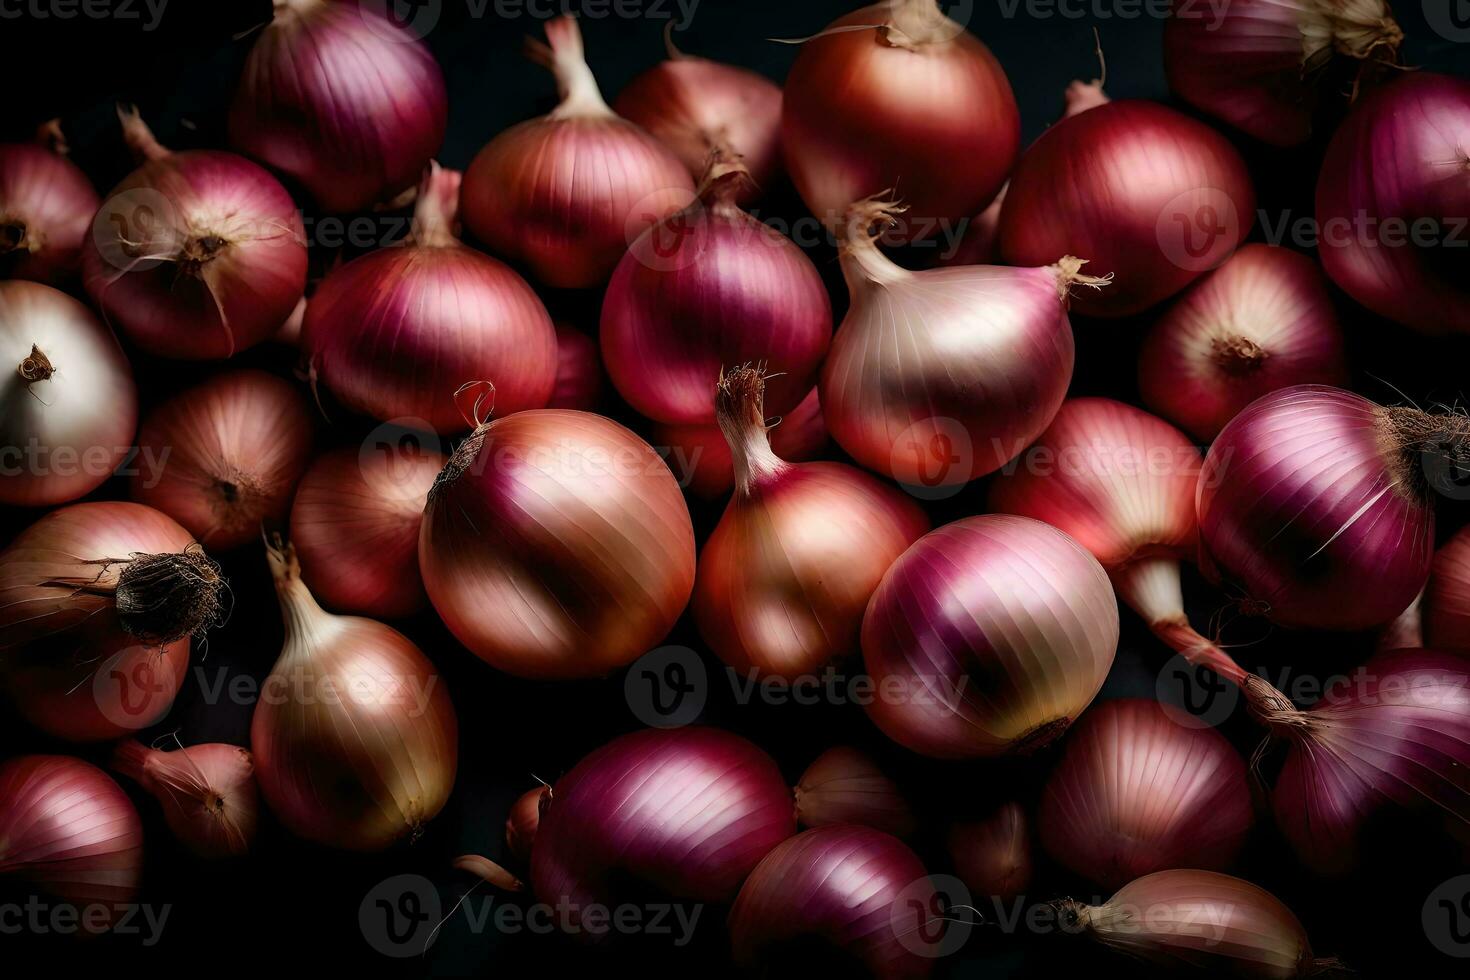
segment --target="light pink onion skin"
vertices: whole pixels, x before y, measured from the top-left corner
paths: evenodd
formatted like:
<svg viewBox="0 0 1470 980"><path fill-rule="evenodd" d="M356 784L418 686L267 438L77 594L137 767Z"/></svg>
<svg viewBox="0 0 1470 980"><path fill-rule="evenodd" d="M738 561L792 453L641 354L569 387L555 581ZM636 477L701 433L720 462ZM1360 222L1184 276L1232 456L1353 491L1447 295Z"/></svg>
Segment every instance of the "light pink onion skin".
<svg viewBox="0 0 1470 980"><path fill-rule="evenodd" d="M573 326L560 322L555 325L557 345L557 367L555 385L545 407L592 411L600 404L605 384L602 362L596 339Z"/></svg>
<svg viewBox="0 0 1470 980"><path fill-rule="evenodd" d="M84 930L96 913L86 913L89 906L104 906L109 927L137 895L143 863L143 827L136 809L124 791L105 772L79 759L64 756L30 755L12 758L0 766L0 878L36 889L78 909Z"/></svg>
<svg viewBox="0 0 1470 980"><path fill-rule="evenodd" d="M1355 300L1384 317L1429 334L1470 330L1470 292L1465 279L1464 221L1470 214L1470 80L1412 71L1362 98L1335 134L1325 156L1317 187L1316 208L1322 260L1329 277ZM1414 225L1429 221L1431 248L1415 244ZM1402 222L1403 228L1390 227L1387 222Z"/></svg>
<svg viewBox="0 0 1470 980"><path fill-rule="evenodd" d="M517 798L506 821L505 830L506 847L511 856L524 865L529 864L533 846L539 827L542 810L550 803L552 792L550 787L543 785L527 791Z"/></svg>
<svg viewBox="0 0 1470 980"><path fill-rule="evenodd" d="M1018 803L1010 800L982 818L953 824L947 833L946 848L956 874L975 897L1009 900L1024 894L1031 882L1033 871L1031 832L1025 809Z"/></svg>
<svg viewBox="0 0 1470 980"><path fill-rule="evenodd" d="M1000 253L1007 265L1041 266L1067 254L1089 258L1089 272L1116 276L1107 290L1079 292L1073 309L1090 316L1119 317L1137 313L1179 292L1204 272L1221 264L1250 232L1255 213L1255 194L1246 165L1229 141L1209 127L1159 103L1119 99L1063 119L1048 129L1023 155L1011 178L1001 216Z"/></svg>
<svg viewBox="0 0 1470 980"><path fill-rule="evenodd" d="M167 826L186 848L204 859L221 859L241 856L249 851L257 829L259 802L251 753L242 747L221 743L198 744L167 752L151 749L131 738L119 743L114 753L113 768L135 780L160 802Z"/></svg>
<svg viewBox="0 0 1470 980"><path fill-rule="evenodd" d="M805 770L794 788L797 821L806 828L836 824L856 824L873 828L903 839L912 836L918 828L918 816L896 782L868 755L851 746L836 746L822 753Z"/></svg>
<svg viewBox="0 0 1470 980"><path fill-rule="evenodd" d="M1250 402L1272 391L1297 384L1347 385L1348 374L1342 329L1323 273L1314 260L1285 248L1249 243L1187 290L1154 324L1140 349L1139 388L1144 404L1207 443Z"/></svg>
<svg viewBox="0 0 1470 980"><path fill-rule="evenodd" d="M889 570L870 601L862 629L863 656L877 693L866 707L871 718L889 737L918 753L939 758L981 758L1036 751L1057 738L1094 698L1114 660L1119 632L1118 607L1106 574L1093 556L1068 536L1038 521L1004 514L965 519L936 529L912 545Z"/></svg>
<svg viewBox="0 0 1470 980"><path fill-rule="evenodd" d="M1470 652L1470 528L1462 528L1438 549L1433 560L1430 577L1422 600L1424 644L1432 648Z"/></svg>
<svg viewBox="0 0 1470 980"><path fill-rule="evenodd" d="M76 275L80 267L82 247L100 203L96 190L81 169L61 154L37 144L0 144L0 275L62 286Z"/></svg>
<svg viewBox="0 0 1470 980"><path fill-rule="evenodd" d="M734 469L729 447L717 425L671 425L653 424L650 438L665 456L679 483L695 497L708 500L717 499L729 494L734 484ZM790 462L802 462L819 457L830 442L817 390L813 388L794 409L780 417L780 421L769 432L771 447L779 457Z"/></svg>
<svg viewBox="0 0 1470 980"><path fill-rule="evenodd" d="M248 55L228 118L231 144L301 183L323 208L334 213L359 210L384 201L411 187L443 141L447 118L447 96L442 72L426 45L407 28L382 15L384 6L339 0L274 0L275 19L262 31Z"/></svg>

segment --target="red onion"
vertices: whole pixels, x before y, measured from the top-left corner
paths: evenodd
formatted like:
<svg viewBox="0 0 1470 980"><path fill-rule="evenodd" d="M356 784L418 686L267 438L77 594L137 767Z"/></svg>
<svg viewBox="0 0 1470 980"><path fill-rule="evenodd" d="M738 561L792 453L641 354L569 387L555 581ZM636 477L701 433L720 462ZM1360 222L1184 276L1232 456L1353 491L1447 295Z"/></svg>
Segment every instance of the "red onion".
<svg viewBox="0 0 1470 980"><path fill-rule="evenodd" d="M428 605L418 565L418 543L422 514L431 488L446 459L434 450L398 445L384 448L386 452L339 449L318 457L302 477L291 507L290 525L305 584L330 608L384 618L406 617Z"/></svg>
<svg viewBox="0 0 1470 980"><path fill-rule="evenodd" d="M787 167L807 207L833 229L841 225L851 202L895 187L908 201L916 218L896 234L903 240L924 239L984 209L1002 187L1019 149L1019 115L1007 76L987 47L944 14L936 0L885 0L844 16L804 43L786 81L781 138ZM1047 260L1053 261L1067 250L1060 249Z"/></svg>
<svg viewBox="0 0 1470 980"><path fill-rule="evenodd" d="M448 394L467 376L495 378L498 410L505 414L546 405L555 385L557 365L556 336L543 303L520 276L500 261L463 246L453 234L460 174L431 164L418 193L411 244L371 252L331 272L313 294L304 322L303 343L322 383L349 409L384 421L404 419L448 435L463 430L464 423Z"/></svg>
<svg viewBox="0 0 1470 980"><path fill-rule="evenodd" d="M934 889L919 858L898 839L869 827L834 825L805 831L772 849L749 876L731 910L728 925L736 965L749 968L781 961L792 948L808 944L822 947L821 961L852 964L841 971L886 980L928 976L944 935L943 922L930 917L940 912Z"/></svg>
<svg viewBox="0 0 1470 980"><path fill-rule="evenodd" d="M1084 261L1057 252L1050 267L1016 269L987 265L911 272L896 265L879 251L873 236L877 226L891 223L901 207L870 199L853 205L840 258L852 301L823 369L820 388L825 421L835 440L861 464L909 485L929 488L961 484L993 470L1020 451L1046 427L1062 401L1073 371L1074 345L1066 310L1072 285L1100 286L1107 281L1079 274Z"/></svg>
<svg viewBox="0 0 1470 980"><path fill-rule="evenodd" d="M1156 701L1141 699L1108 700L1085 713L1067 740L1063 756L1046 784L1037 818L1041 843L1058 863L1110 890L1155 871L1183 867L1223 869L1232 865L1253 825L1252 798L1245 764L1230 743L1213 728L1187 727L1177 721Z"/></svg>
<svg viewBox="0 0 1470 980"><path fill-rule="evenodd" d="M1030 884L1033 870L1030 835L1025 812L1019 803L1011 801L1000 805L982 819L955 823L949 830L946 842L947 851L959 878L973 894L1005 901L1023 895Z"/></svg>
<svg viewBox="0 0 1470 980"><path fill-rule="evenodd" d="M697 202L658 223L635 240L616 268L602 305L601 346L611 380L631 406L644 415L665 423L706 424L715 421L713 389L722 367L764 358L776 376L769 387L770 409L777 414L793 409L813 384L831 339L832 319L829 297L815 266L793 242L736 207L735 193L749 178L741 163L716 159L703 177Z"/></svg>
<svg viewBox="0 0 1470 980"><path fill-rule="evenodd" d="M885 734L918 753L943 758L990 757L1034 751L1057 739L1093 699L1112 664L1119 635L1118 610L1106 574L1096 560L1070 537L1038 521L1005 515L972 517L935 529L912 546L889 568L870 603L863 623L862 648L875 695L865 707Z"/></svg>
<svg viewBox="0 0 1470 980"><path fill-rule="evenodd" d="M50 512L20 533L0 555L0 672L16 711L29 723L56 737L80 742L110 739L155 723L166 713L182 683L189 655L189 637L217 624L223 617L220 571L182 526L158 511L130 502L79 503Z"/></svg>
<svg viewBox="0 0 1470 980"><path fill-rule="evenodd" d="M313 435L309 404L295 386L263 371L245 370L217 376L164 402L146 417L138 433L141 459L158 459L158 469L140 468L131 485L131 497L176 519L210 550L227 550L258 538L263 521L277 522L286 515L294 488L308 464Z"/></svg>
<svg viewBox="0 0 1470 980"><path fill-rule="evenodd" d="M554 409L526 411L490 422L481 420L479 400L494 393L483 383L460 392L462 402L477 401L466 416L476 424L474 434L459 447L430 491L419 543L420 566L430 601L460 642L496 668L523 677L596 677L625 665L660 642L687 604L695 572L694 536L688 510L671 473L651 447L614 421L591 413Z"/></svg>
<svg viewBox="0 0 1470 980"><path fill-rule="evenodd" d="M254 763L249 751L238 746L219 743L198 744L167 752L151 749L134 740L124 740L117 745L112 760L113 768L138 782L161 803L165 820L176 837L193 853L205 859L236 857L249 852L257 826L258 796L254 776Z"/></svg>
<svg viewBox="0 0 1470 980"><path fill-rule="evenodd" d="M837 824L856 824L873 828L903 838L910 837L918 828L918 818L896 782L865 754L849 746L838 746L824 752L804 771L795 788L796 814L798 823L808 828Z"/></svg>
<svg viewBox="0 0 1470 980"><path fill-rule="evenodd" d="M539 827L542 812L552 799L552 791L549 786L543 785L526 792L517 799L506 822L505 829L506 848L510 855L522 864L529 864L532 849Z"/></svg>
<svg viewBox="0 0 1470 980"><path fill-rule="evenodd" d="M999 261L999 224L1007 188L1003 186L993 202L983 211L970 220L959 241L952 250L940 255L934 265L945 267L952 266L993 265Z"/></svg>
<svg viewBox="0 0 1470 980"><path fill-rule="evenodd" d="M790 464L776 457L767 438L762 403L764 376L760 370L744 366L721 376L716 396L718 419L734 458L736 494L700 554L692 607L701 635L719 657L738 671L793 680L813 673L858 650L859 633L869 597L892 562L930 528L928 518L912 498L856 469L837 462Z"/></svg>
<svg viewBox="0 0 1470 980"><path fill-rule="evenodd" d="M1444 445L1463 439L1464 420L1453 416L1437 417L1410 408L1384 408L1351 392L1323 386L1295 386L1262 397L1236 416L1212 445L1200 476L1197 505L1204 571L1241 590L1243 607L1286 627L1361 631L1389 622L1408 606L1426 582L1433 553L1434 515L1423 470L1440 460Z"/></svg>
<svg viewBox="0 0 1470 980"><path fill-rule="evenodd" d="M0 503L24 506L49 506L73 500L101 486L130 452L137 421L137 393L129 363L114 337L83 304L48 286L22 281L0 281L0 365L13 363L15 372L0 395L0 486Z"/></svg>
<svg viewBox="0 0 1470 980"><path fill-rule="evenodd" d="M1230 419L1253 400L1272 391L1295 384L1344 385L1348 378L1343 335L1323 273L1312 259L1280 247L1250 243L1196 283L1158 319L1140 350L1139 389L1145 404L1206 442L1213 439Z"/></svg>
<svg viewBox="0 0 1470 980"><path fill-rule="evenodd" d="M1349 295L1378 314L1415 329L1433 333L1470 330L1470 291L1465 280L1466 221L1470 208L1470 80L1414 71L1361 99L1328 146L1317 188L1316 209L1322 260L1328 275Z"/></svg>
<svg viewBox="0 0 1470 980"><path fill-rule="evenodd" d="M143 863L143 826L134 805L120 787L101 770L81 760L64 756L27 755L13 758L0 765L0 877L37 890L76 908L82 930L104 930L126 913L137 892Z"/></svg>
<svg viewBox="0 0 1470 980"><path fill-rule="evenodd" d="M1336 58L1393 62L1403 35L1384 0L1246 0L1213 7L1207 4L1176 4L1164 31L1164 62L1171 90L1183 100L1269 144L1285 147L1302 143L1310 137L1321 82L1339 77L1327 67Z"/></svg>
<svg viewBox="0 0 1470 980"><path fill-rule="evenodd" d="M1455 533L1435 554L1423 600L1423 634L1426 645L1433 648L1470 652L1470 526Z"/></svg>
<svg viewBox="0 0 1470 980"><path fill-rule="evenodd" d="M268 172L240 156L208 149L173 153L158 144L135 110L118 109L127 141L142 165L115 187L103 204L83 251L84 286L105 317L146 352L165 357L192 359L225 358L272 337L290 316L306 289L307 255L303 222L289 194Z"/></svg>
<svg viewBox="0 0 1470 980"><path fill-rule="evenodd" d="M249 52L229 115L230 143L300 182L327 211L355 211L389 199L410 187L442 143L447 119L447 100L443 74L423 40L387 12L386 5L342 0L273 0L275 15Z"/></svg>
<svg viewBox="0 0 1470 980"><path fill-rule="evenodd" d="M96 191L83 171L66 158L63 146L36 144L0 144L0 276L63 285L72 279L80 269L81 251L100 203Z"/></svg>
<svg viewBox="0 0 1470 980"><path fill-rule="evenodd" d="M545 407L591 411L600 405L604 386L602 362L596 339L568 324L556 323L555 328L558 362L554 389Z"/></svg>
<svg viewBox="0 0 1470 980"><path fill-rule="evenodd" d="M405 837L417 837L444 805L453 787L457 761L457 716L441 679L419 648L398 631L368 618L334 616L322 610L301 580L293 549L278 540L266 549L285 623L285 642L252 716L251 741L261 793L280 822L291 832L313 842L356 851L380 850Z"/></svg>
<svg viewBox="0 0 1470 980"><path fill-rule="evenodd" d="M557 288L584 288L604 284L631 242L650 226L689 203L694 184L680 160L644 130L617 115L606 105L583 55L582 39L576 20L565 15L545 23L549 46L528 41L529 56L555 73L561 103L548 115L522 123L498 135L477 154L465 175L461 201L463 219L474 235L501 255L527 266L536 280Z"/></svg>
<svg viewBox="0 0 1470 980"><path fill-rule="evenodd" d="M1078 296L1075 309L1087 315L1113 317L1135 314L1171 296L1226 259L1249 232L1255 214L1254 191L1244 161L1224 136L1170 108L1146 100L1110 101L1056 122L1024 153L1011 179L1001 217L1000 250L1008 265L1039 266L1067 253L1090 257L1093 267L1115 273L1116 283L1103 293Z"/></svg>

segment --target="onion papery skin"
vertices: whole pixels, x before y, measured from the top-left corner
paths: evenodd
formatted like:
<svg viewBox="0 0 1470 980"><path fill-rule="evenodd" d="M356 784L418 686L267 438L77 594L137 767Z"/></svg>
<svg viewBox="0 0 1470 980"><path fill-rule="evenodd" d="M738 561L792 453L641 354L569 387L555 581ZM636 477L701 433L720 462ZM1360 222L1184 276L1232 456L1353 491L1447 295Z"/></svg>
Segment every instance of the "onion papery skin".
<svg viewBox="0 0 1470 980"><path fill-rule="evenodd" d="M1470 330L1470 291L1465 283L1464 220L1470 213L1470 80L1412 71L1363 98L1336 132L1327 150L1316 190L1316 218L1321 232L1320 253L1328 276L1356 301L1394 322L1431 334ZM1421 243L1424 222L1430 230L1427 244Z"/></svg>
<svg viewBox="0 0 1470 980"><path fill-rule="evenodd" d="M1098 907L1068 900L1060 904L1069 929L1080 928L1095 940L1116 951L1168 970L1194 969L1236 977L1281 980L1311 976L1324 966L1314 959L1306 933L1294 914L1276 897L1250 882L1209 870L1184 869L1160 871L1129 883Z"/></svg>
<svg viewBox="0 0 1470 980"><path fill-rule="evenodd" d="M418 539L428 493L447 459L433 450L366 453L344 448L316 457L302 478L291 506L290 526L305 583L321 601L334 610L386 618L404 617L428 606L418 562Z"/></svg>
<svg viewBox="0 0 1470 980"><path fill-rule="evenodd" d="M83 171L61 154L38 144L0 144L0 276L62 286L75 277L80 267L82 247L100 203L97 193Z"/></svg>
<svg viewBox="0 0 1470 980"><path fill-rule="evenodd" d="M102 770L77 758L51 755L28 755L13 758L0 765L0 878L28 886L77 908L82 930L92 929L96 906L105 907L108 928L123 914L138 892L143 862L143 828L138 812L125 792Z"/></svg>
<svg viewBox="0 0 1470 980"><path fill-rule="evenodd" d="M1000 252L1007 265L1032 266L1053 262L1064 253L1090 258L1090 270L1110 272L1117 278L1105 291L1077 295L1074 310L1091 316L1118 317L1134 314L1165 300L1226 259L1249 232L1255 216L1255 194L1246 165L1234 147L1218 132L1172 109L1144 100L1117 100L1068 117L1054 124L1024 153L1011 178L1001 216Z"/></svg>
<svg viewBox="0 0 1470 980"><path fill-rule="evenodd" d="M1438 549L1433 560L1430 577L1422 600L1424 644L1432 648L1470 652L1470 529L1462 528Z"/></svg>
<svg viewBox="0 0 1470 980"><path fill-rule="evenodd" d="M795 788L797 822L807 828L837 824L854 824L870 827L901 838L911 837L918 828L918 817L896 782L866 754L851 746L838 746L824 752L804 771Z"/></svg>
<svg viewBox="0 0 1470 980"><path fill-rule="evenodd" d="M400 632L371 619L331 615L320 608L301 580L293 552L288 544L267 549L285 624L285 642L252 716L251 742L261 794L281 824L294 835L315 843L353 851L378 851L406 838L416 838L444 805L453 787L457 764L457 717L444 683L420 649Z"/></svg>
<svg viewBox="0 0 1470 980"><path fill-rule="evenodd" d="M822 33L804 42L784 86L782 138L785 165L809 210L831 228L841 225L850 202L896 187L912 207L913 220L894 234L903 241L927 238L983 210L1002 188L1020 146L1019 113L1005 72L986 46L943 14L934 0L891 0L862 8L833 22Z"/></svg>
<svg viewBox="0 0 1470 980"><path fill-rule="evenodd" d="M579 925L583 910L596 905L611 906L622 893L647 894L674 901L728 903L750 872L771 849L796 832L791 794L773 760L748 740L717 729L694 727L672 730L643 730L619 737L588 755L557 783L542 812L531 856L531 883L539 901L568 904L571 923ZM607 937L578 928L574 938L595 943Z"/></svg>
<svg viewBox="0 0 1470 980"><path fill-rule="evenodd" d="M303 328L303 345L321 381L348 409L377 419L421 427L426 423L445 435L462 432L466 425L449 394L468 378L493 377L496 385L496 411L505 414L545 406L554 389L558 362L555 330L543 304L521 276L498 260L462 245L452 234L460 174L433 166L420 187L412 241L366 254L329 273L313 294Z"/></svg>
<svg viewBox="0 0 1470 980"><path fill-rule="evenodd" d="M1395 418L1412 414L1411 427L1432 419L1412 410L1383 408L1355 394L1326 386L1297 386L1277 391L1253 402L1223 430L1210 449L1201 472L1196 501L1204 571L1243 593L1244 607L1285 627L1359 631L1387 623L1403 611L1425 585L1433 555L1434 513L1423 488L1411 434L1400 434Z"/></svg>
<svg viewBox="0 0 1470 980"><path fill-rule="evenodd" d="M159 470L141 469L131 482L132 499L172 516L211 550L227 550L257 539L263 521L276 522L286 516L294 490L309 461L313 432L309 403L294 385L273 375L253 369L222 374L163 403L144 419L138 439L141 458L159 460Z"/></svg>
<svg viewBox="0 0 1470 980"><path fill-rule="evenodd" d="M716 425L671 425L653 424L650 431L652 441L666 457L680 484L695 497L707 500L718 499L730 493L734 484L734 466L728 443ZM814 387L793 411L784 414L769 432L770 446L780 458L789 462L802 462L817 458L830 442L818 394Z"/></svg>
<svg viewBox="0 0 1470 980"><path fill-rule="evenodd" d="M1251 401L1274 390L1299 384L1346 385L1348 377L1343 335L1324 274L1312 259L1279 246L1246 244L1218 268L1190 287L1156 322L1140 349L1139 388L1144 404L1207 443Z"/></svg>
<svg viewBox="0 0 1470 980"><path fill-rule="evenodd" d="M1328 63L1337 58L1392 62L1402 35L1384 0L1244 0L1213 11L1177 4L1164 30L1164 63L1171 90L1182 100L1258 139L1275 146L1292 146L1307 142L1313 130L1313 118Z"/></svg>
<svg viewBox="0 0 1470 980"><path fill-rule="evenodd" d="M600 677L642 655L666 636L688 601L695 576L695 543L688 508L671 473L652 448L618 423L593 413L548 409L522 412L480 426L454 456L429 496L419 543L420 567L431 603L461 643L496 668L523 678Z"/></svg>
<svg viewBox="0 0 1470 980"><path fill-rule="evenodd" d="M189 746L169 753L151 749L132 739L120 742L114 752L113 768L138 782L161 803L166 824L183 845L200 858L215 859L237 857L249 852L258 824L258 794L254 777L254 762L248 750L234 745L211 743Z"/></svg>
<svg viewBox="0 0 1470 980"><path fill-rule="evenodd" d="M129 363L112 333L82 304L49 286L18 280L0 282L0 365L13 364L0 405L0 444L17 455L0 459L0 503L21 506L50 506L75 500L103 484L130 452L137 423L137 392Z"/></svg>
<svg viewBox="0 0 1470 980"><path fill-rule="evenodd" d="M409 28L384 15L385 7L342 0L274 0L275 16L249 50L229 114L230 144L299 182L329 212L356 211L390 199L411 186L442 143L447 121L447 95L442 72L427 46Z"/></svg>
<svg viewBox="0 0 1470 980"><path fill-rule="evenodd" d="M947 833L946 848L956 874L974 896L1007 901L1023 894L1031 883L1033 868L1031 835L1025 810L1019 803L1010 800L981 819L954 823Z"/></svg>
<svg viewBox="0 0 1470 980"><path fill-rule="evenodd" d="M871 600L863 623L862 650L877 695L866 706L871 719L890 737L917 753L940 758L994 757L1038 750L1057 738L1094 698L1111 666L1118 645L1118 606L1102 566L1072 538L1041 522L1008 515L989 515L962 520L936 529L915 543L892 565Z"/></svg>
<svg viewBox="0 0 1470 980"><path fill-rule="evenodd" d="M545 23L550 48L535 47L532 55L555 72L562 101L552 113L506 129L480 150L465 173L460 206L466 227L493 251L527 268L536 281L555 288L581 289L605 284L628 247L647 228L690 203L694 184L680 159L640 127L616 115L604 102L584 58L579 29L574 18L563 16ZM599 181L586 180L587 173L603 175Z"/></svg>
<svg viewBox="0 0 1470 980"><path fill-rule="evenodd" d="M728 924L731 946L737 964L747 968L775 964L791 949L820 945L829 964L837 954L842 967L881 980L928 977L935 961L942 925L928 918L938 913L936 896L921 860L897 838L870 828L853 825L834 825L805 831L775 847L752 872L731 909Z"/></svg>
<svg viewBox="0 0 1470 980"><path fill-rule="evenodd" d="M1185 727L1154 700L1120 699L1105 702L1087 712L1068 737L1062 758L1045 786L1038 812L1038 832L1042 844L1055 860L1091 881L1112 891L1147 873L1185 866L1219 871L1232 865L1253 826L1252 798L1245 763L1230 743L1213 728Z"/></svg>
<svg viewBox="0 0 1470 980"><path fill-rule="evenodd" d="M529 864L533 846L539 827L542 810L550 803L552 792L550 787L542 785L528 791L517 798L506 821L505 830L506 847L511 856L524 865Z"/></svg>
<svg viewBox="0 0 1470 980"><path fill-rule="evenodd" d="M79 503L50 512L20 533L0 555L0 656L5 688L18 715L47 734L71 741L96 741L115 738L155 723L166 713L183 682L189 655L189 635L214 625L221 615L218 593L223 584L216 567L201 555L192 536L171 518L151 508L124 502ZM146 574L136 556L168 556L170 575ZM167 602L167 609L149 611L152 603Z"/></svg>
<svg viewBox="0 0 1470 980"><path fill-rule="evenodd" d="M590 411L599 406L605 386L601 356L595 339L570 325L556 323L555 330L557 345L557 369L554 387L545 407Z"/></svg>

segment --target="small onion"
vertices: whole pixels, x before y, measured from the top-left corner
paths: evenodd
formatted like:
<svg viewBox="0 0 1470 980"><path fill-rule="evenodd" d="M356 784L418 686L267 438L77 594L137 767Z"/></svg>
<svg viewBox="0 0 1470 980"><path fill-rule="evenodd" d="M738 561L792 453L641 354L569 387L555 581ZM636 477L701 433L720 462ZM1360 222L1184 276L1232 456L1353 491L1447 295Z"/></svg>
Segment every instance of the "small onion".
<svg viewBox="0 0 1470 980"><path fill-rule="evenodd" d="M519 862L524 865L529 863L533 846L539 827L542 812L552 798L552 789L548 786L542 785L524 793L515 802L505 823L505 839L507 852Z"/></svg>
<svg viewBox="0 0 1470 980"><path fill-rule="evenodd" d="M602 361L596 340L587 334L567 324L557 323L555 329L557 344L557 367L555 385L545 407L592 411L601 403L604 384Z"/></svg>
<svg viewBox="0 0 1470 980"><path fill-rule="evenodd" d="M974 895L1000 900L1010 900L1022 895L1030 885L1033 869L1031 834L1025 812L1019 803L1011 801L997 807L982 819L958 822L952 825L947 835L946 849L958 877Z"/></svg>
<svg viewBox="0 0 1470 980"><path fill-rule="evenodd" d="M824 752L804 771L795 788L796 814L798 823L807 828L837 824L856 824L877 829L901 838L911 837L918 828L918 817L896 782L863 752L849 746L838 746Z"/></svg>
<svg viewBox="0 0 1470 980"><path fill-rule="evenodd" d="M605 283L627 248L645 229L689 203L694 184L678 157L638 126L618 116L606 105L584 57L580 30L574 18L564 15L544 24L549 45L528 42L529 56L554 72L561 103L548 115L522 123L498 135L477 154L465 175L461 203L462 218L473 234L496 252L528 267L535 280L557 288L587 288Z"/></svg>
<svg viewBox="0 0 1470 980"><path fill-rule="evenodd" d="M950 251L941 254L934 264L940 267L982 265L993 265L999 263L999 224L1007 188L1003 187L995 199L984 211L970 219L960 239Z"/></svg>
<svg viewBox="0 0 1470 980"><path fill-rule="evenodd" d="M77 499L103 484L130 452L137 421L137 391L127 359L111 332L82 304L49 286L21 281L0 281L0 365L16 365L0 403L0 503L23 506L49 506Z"/></svg>
<svg viewBox="0 0 1470 980"><path fill-rule="evenodd" d="M1037 750L1056 739L1095 697L1114 659L1119 635L1118 608L1106 575L1099 563L1072 538L1041 522L1005 514L968 518L934 530L910 547L889 569L871 600L863 623L862 648L876 696L865 706L876 724L894 740L919 753L942 758L992 757Z"/></svg>
<svg viewBox="0 0 1470 980"><path fill-rule="evenodd" d="M696 497L710 500L725 497L734 487L734 465L729 446L717 425L670 425L656 424L651 427L651 438L666 458L681 485ZM789 462L802 462L818 457L829 442L818 393L814 387L796 408L782 416L768 433L771 448L778 457Z"/></svg>
<svg viewBox="0 0 1470 980"><path fill-rule="evenodd" d="M39 144L0 144L0 277L32 280L58 286L70 281L79 271L82 247L100 203L96 190L82 170L66 158L61 148Z"/></svg>
<svg viewBox="0 0 1470 980"><path fill-rule="evenodd" d="M169 752L155 751L130 738L119 743L113 754L112 767L140 784L161 803L165 820L176 837L194 854L207 859L237 857L249 852L256 830L258 814L258 795L254 777L254 763L249 751L238 746L219 743L193 745Z"/></svg>
<svg viewBox="0 0 1470 980"><path fill-rule="evenodd" d="M308 402L292 383L253 368L217 376L164 402L145 418L139 432L140 460L157 460L157 466L141 465L131 483L131 497L176 519L210 550L227 550L257 538L263 521L277 522L285 516L295 487L307 465L312 443L312 423Z"/></svg>
<svg viewBox="0 0 1470 980"><path fill-rule="evenodd" d="M1425 643L1432 648L1470 652L1470 526L1461 529L1439 548L1433 560L1430 577L1423 598L1423 632Z"/></svg>

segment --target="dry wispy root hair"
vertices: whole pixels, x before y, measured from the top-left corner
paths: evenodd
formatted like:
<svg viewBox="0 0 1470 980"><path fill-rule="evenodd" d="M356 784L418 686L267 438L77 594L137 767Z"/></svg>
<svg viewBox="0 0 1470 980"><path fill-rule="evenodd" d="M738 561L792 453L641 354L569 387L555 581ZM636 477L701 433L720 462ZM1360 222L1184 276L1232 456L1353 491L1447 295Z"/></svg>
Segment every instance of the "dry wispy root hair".
<svg viewBox="0 0 1470 980"><path fill-rule="evenodd" d="M1470 418L1463 410L1451 409L1443 413L1430 413L1417 408L1400 406L1380 409L1396 458L1393 475L1407 491L1425 497L1432 491L1443 488L1439 481L1458 473L1470 477Z"/></svg>
<svg viewBox="0 0 1470 980"><path fill-rule="evenodd" d="M162 646L197 634L221 624L228 612L226 585L218 564L196 544L179 553L133 555L120 574L114 595L115 607L122 627L145 643Z"/></svg>

